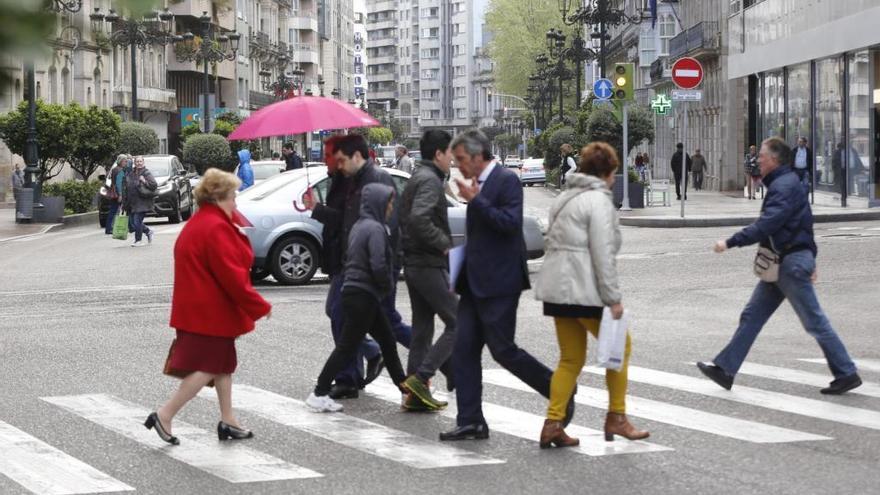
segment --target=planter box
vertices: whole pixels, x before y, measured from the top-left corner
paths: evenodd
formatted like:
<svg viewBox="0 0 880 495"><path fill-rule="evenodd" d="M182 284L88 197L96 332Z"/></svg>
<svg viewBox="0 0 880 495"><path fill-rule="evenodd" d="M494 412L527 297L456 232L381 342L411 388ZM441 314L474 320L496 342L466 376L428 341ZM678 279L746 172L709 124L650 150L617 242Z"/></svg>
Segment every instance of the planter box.
<svg viewBox="0 0 880 495"><path fill-rule="evenodd" d="M628 185L629 203L631 208L644 208L644 185L640 183L629 183ZM616 175L613 190L613 200L616 207L620 209L623 199L623 175Z"/></svg>
<svg viewBox="0 0 880 495"><path fill-rule="evenodd" d="M62 223L64 214L65 204L65 197L42 196L40 203L44 206L41 208L34 207L34 212L33 221L39 223Z"/></svg>

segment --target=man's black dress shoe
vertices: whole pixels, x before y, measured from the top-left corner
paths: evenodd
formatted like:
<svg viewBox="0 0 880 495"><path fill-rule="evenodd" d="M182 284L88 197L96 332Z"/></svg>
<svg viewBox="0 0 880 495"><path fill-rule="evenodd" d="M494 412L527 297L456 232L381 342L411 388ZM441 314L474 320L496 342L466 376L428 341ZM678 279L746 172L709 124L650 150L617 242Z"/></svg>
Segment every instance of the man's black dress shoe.
<svg viewBox="0 0 880 495"><path fill-rule="evenodd" d="M341 384L334 384L329 393L329 397L335 400L344 399L353 399L358 398L359 395L357 387Z"/></svg>
<svg viewBox="0 0 880 495"><path fill-rule="evenodd" d="M384 367L384 359L381 354L376 357L367 361L366 371L363 383L365 386L375 380L381 373Z"/></svg>
<svg viewBox="0 0 880 495"><path fill-rule="evenodd" d="M726 390L731 390L734 378L718 366L713 364L709 364L702 362L697 362L697 366L704 375Z"/></svg>
<svg viewBox="0 0 880 495"><path fill-rule="evenodd" d="M476 440L483 440L489 438L489 429L487 423L475 423L462 426L459 426L448 432L441 432L438 438L442 441L453 441L473 439Z"/></svg>
<svg viewBox="0 0 880 495"><path fill-rule="evenodd" d="M836 379L831 382L829 387L821 389L821 394L832 395L839 395L862 385L862 381L857 373L853 373L853 374L842 378Z"/></svg>

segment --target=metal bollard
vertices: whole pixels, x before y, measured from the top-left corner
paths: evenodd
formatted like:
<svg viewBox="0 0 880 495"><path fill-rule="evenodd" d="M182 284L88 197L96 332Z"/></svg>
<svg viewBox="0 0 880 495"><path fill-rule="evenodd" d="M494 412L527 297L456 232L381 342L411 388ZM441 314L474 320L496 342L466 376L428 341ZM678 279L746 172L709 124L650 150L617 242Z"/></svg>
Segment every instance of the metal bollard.
<svg viewBox="0 0 880 495"><path fill-rule="evenodd" d="M28 221L33 218L34 196L34 190L31 188L22 188L17 196L16 203L16 221Z"/></svg>

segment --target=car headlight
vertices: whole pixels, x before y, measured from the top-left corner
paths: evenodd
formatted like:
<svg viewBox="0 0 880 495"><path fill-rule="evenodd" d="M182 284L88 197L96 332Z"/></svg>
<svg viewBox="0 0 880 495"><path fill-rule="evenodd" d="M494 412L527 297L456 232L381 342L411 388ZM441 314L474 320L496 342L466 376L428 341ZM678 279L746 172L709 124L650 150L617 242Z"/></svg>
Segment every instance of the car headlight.
<svg viewBox="0 0 880 495"><path fill-rule="evenodd" d="M172 190L173 186L173 184L169 182L161 186L159 186L157 190L159 194L163 194L168 192Z"/></svg>

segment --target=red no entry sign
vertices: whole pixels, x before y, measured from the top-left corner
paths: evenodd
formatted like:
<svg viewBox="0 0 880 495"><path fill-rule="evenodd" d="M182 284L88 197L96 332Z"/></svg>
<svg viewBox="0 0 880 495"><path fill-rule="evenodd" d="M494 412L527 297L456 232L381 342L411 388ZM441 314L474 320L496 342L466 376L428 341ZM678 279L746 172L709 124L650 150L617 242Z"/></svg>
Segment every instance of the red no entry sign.
<svg viewBox="0 0 880 495"><path fill-rule="evenodd" d="M672 67L672 79L675 85L682 89L692 89L697 87L701 84L704 74L702 65L696 59L689 57L684 57L677 60Z"/></svg>

